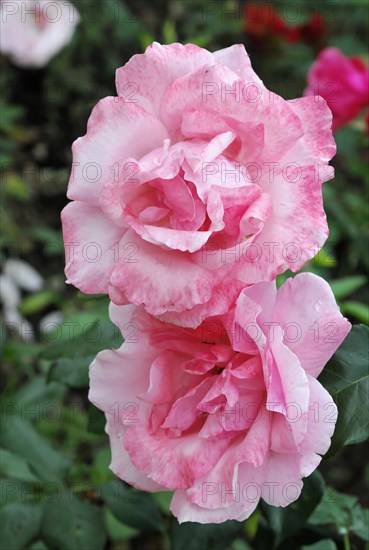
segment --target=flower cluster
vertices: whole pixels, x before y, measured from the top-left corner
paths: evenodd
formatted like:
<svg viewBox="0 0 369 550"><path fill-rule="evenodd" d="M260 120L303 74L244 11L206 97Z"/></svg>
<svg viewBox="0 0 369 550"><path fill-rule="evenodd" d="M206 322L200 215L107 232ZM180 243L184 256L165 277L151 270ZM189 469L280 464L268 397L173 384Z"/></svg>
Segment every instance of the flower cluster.
<svg viewBox="0 0 369 550"><path fill-rule="evenodd" d="M86 135L78 139L73 146L73 165L68 191L69 202L62 214L68 281L87 293L107 293L111 298L110 318L119 326L125 341L120 349L100 352L90 368L90 400L105 412L112 451L112 469L120 478L145 491L174 490L171 508L180 521L218 522L249 517L260 498L282 507L299 497L303 479L314 470L329 447L337 413L335 404L316 378L349 331L350 323L341 316L328 283L313 274L299 274L276 290L276 276L288 269L296 272L323 247L328 231L322 200L322 183L334 176L329 162L335 152L331 112L322 98L311 96L288 102L268 90L252 69L245 47L238 45L212 53L191 44L162 46L155 43L141 55L137 55L116 72L117 96L101 100L91 114Z"/></svg>

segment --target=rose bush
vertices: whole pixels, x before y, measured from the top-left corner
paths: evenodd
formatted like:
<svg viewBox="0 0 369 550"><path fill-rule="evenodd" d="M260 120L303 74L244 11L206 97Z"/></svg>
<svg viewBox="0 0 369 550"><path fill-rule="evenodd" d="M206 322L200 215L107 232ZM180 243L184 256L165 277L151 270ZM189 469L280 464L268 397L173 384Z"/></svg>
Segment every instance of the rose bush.
<svg viewBox="0 0 369 550"><path fill-rule="evenodd" d="M244 286L273 278L288 268L295 271L316 254L327 238L328 232L322 201L321 183L333 177L333 170L327 163L336 151L331 131L331 113L323 99L310 97L287 101L267 90L252 69L249 58L242 44L212 53L191 44L162 46L154 42L144 54L136 55L118 71L116 80L118 96L102 99L91 112L86 135L76 140L73 147L73 166L68 191L71 201L62 212L67 281L87 293L108 293L114 303L143 305L147 312L178 325L196 327L207 317L226 313Z"/></svg>
<svg viewBox="0 0 369 550"><path fill-rule="evenodd" d="M91 366L89 399L105 412L112 451L111 469L125 481L145 491L175 490L170 508L179 521L222 522L228 519L244 520L253 512L260 497L275 506L285 506L299 497L303 479L316 468L329 447L336 420L336 405L317 379L325 364L350 330L350 324L341 314L328 283L315 275L305 273L290 279L276 292L275 282L263 282L244 289L227 315L213 317L194 330L170 325L147 314L143 307L111 305L111 318L119 327L126 340L120 349L100 352Z"/></svg>
<svg viewBox="0 0 369 550"><path fill-rule="evenodd" d="M369 105L369 67L358 57L347 57L337 48L326 48L319 55L317 59L310 69L308 75L308 87L305 93L309 95L314 95L323 97L327 102L333 114L333 129L336 130L348 123L356 117L364 107Z"/></svg>
<svg viewBox="0 0 369 550"><path fill-rule="evenodd" d="M28 67L39 68L44 66L65 46L70 42L76 27L80 20L79 13L71 3L59 0L51 2L44 0L14 0L0 2L0 50L3 54L8 55L15 64L21 67Z"/></svg>

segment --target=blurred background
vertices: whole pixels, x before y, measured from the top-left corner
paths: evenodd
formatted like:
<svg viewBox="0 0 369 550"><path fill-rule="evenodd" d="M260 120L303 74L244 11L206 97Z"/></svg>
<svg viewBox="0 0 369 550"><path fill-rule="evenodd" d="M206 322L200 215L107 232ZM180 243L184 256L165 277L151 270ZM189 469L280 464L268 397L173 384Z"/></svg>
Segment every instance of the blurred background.
<svg viewBox="0 0 369 550"><path fill-rule="evenodd" d="M363 444L346 447L320 466L328 490L319 475L306 485L305 501L276 512L261 506L246 523L228 522L218 526L180 525L169 514L170 493L145 495L120 483L109 470L110 451L102 414L87 401L89 363L98 350L120 346L120 338L107 317L107 298L85 296L65 284L60 212L67 202L66 193L71 164L71 143L85 132L90 111L100 98L115 94L115 70L136 53L142 52L152 41L194 43L212 51L237 43L245 44L255 70L268 88L288 99L301 96L307 84L307 72L321 50L330 45L341 49L346 56L359 56L367 63L368 19L366 2L257 2L180 0L99 0L79 0L74 3L81 18L70 41L41 68L20 67L6 55L1 55L1 235L2 368L1 519L4 550L18 549L117 550L244 550L270 548L301 548L330 549L368 548L368 448ZM369 263L368 220L368 133L365 110L335 133L338 151L333 161L337 176L324 186L325 205L331 234L322 252L304 268L324 277L331 284L343 313L355 324L368 324L368 277ZM310 514L325 490L322 506Z"/></svg>

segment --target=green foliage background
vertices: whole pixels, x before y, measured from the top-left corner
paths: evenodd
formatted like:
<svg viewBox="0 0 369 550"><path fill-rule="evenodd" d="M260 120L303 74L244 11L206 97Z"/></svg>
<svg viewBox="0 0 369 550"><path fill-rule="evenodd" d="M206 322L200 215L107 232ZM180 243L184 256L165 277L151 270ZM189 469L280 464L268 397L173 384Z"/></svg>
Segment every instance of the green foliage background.
<svg viewBox="0 0 369 550"><path fill-rule="evenodd" d="M306 480L300 499L285 509L261 505L244 524L230 521L220 525L178 524L169 512L170 493L144 494L121 483L109 470L110 452L102 414L87 401L88 365L98 350L119 345L121 339L107 317L107 298L84 296L64 283L64 262L60 222L71 162L71 143L86 130L87 117L99 98L114 94L114 70L154 40L192 42L213 50L239 42L245 43L256 71L269 88L287 98L300 96L306 84L306 73L320 46L335 45L349 55L365 55L368 35L366 2L274 2L277 9L295 25L307 19L315 9L324 16L329 29L321 44L296 43L292 45L271 37L259 44L245 33L241 2L171 1L167 0L135 1L103 0L98 4L84 0L75 2L83 18L71 43L43 70L21 70L2 57L1 109L2 237L2 261L18 256L31 264L46 278L45 289L35 294L23 296L20 311L36 329L36 341L24 341L2 327L3 378L0 463L1 481L1 537L3 550L100 550L105 549L124 550L245 550L282 549L323 550L368 548L368 507L369 471L367 465L368 418L368 284L369 258L368 225L368 140L362 118L336 133L338 152L333 162L337 177L324 186L325 204L331 233L324 250L304 268L328 279L342 310L356 327L321 375L321 381L332 394L339 408L339 418L331 449L319 469ZM62 311L64 321L55 333L46 335L37 330L40 318L53 311ZM281 284L289 274L278 277Z"/></svg>

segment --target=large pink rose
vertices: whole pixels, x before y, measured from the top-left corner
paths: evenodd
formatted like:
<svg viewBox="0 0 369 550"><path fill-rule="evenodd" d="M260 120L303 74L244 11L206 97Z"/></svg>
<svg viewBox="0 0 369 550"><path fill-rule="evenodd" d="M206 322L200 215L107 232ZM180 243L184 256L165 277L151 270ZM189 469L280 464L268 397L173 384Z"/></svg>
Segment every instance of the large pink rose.
<svg viewBox="0 0 369 550"><path fill-rule="evenodd" d="M369 105L369 69L361 59L357 57L346 57L338 48L326 48L321 53L310 69L308 75L308 87L305 93L309 95L313 95L322 96L327 102L333 114L333 129L336 130L349 122L355 118L365 106Z"/></svg>
<svg viewBox="0 0 369 550"><path fill-rule="evenodd" d="M113 302L143 304L147 312L179 325L197 327L206 316L226 313L244 285L273 278L288 268L295 271L316 254L326 240L328 232L322 201L321 183L333 176L333 170L327 163L336 150L331 130L331 114L324 100L308 97L288 102L267 90L252 69L243 45L236 45L213 54L192 44L162 46L154 42L143 55L136 55L116 73L118 97L108 97L100 101L91 114L86 135L75 142L73 148L73 167L67 195L73 202L67 205L62 214L68 281L87 293L109 293Z"/></svg>
<svg viewBox="0 0 369 550"><path fill-rule="evenodd" d="M37 68L45 66L60 50L70 42L76 26L80 19L79 13L73 5L63 0L50 1L46 0L2 0L0 4L0 51L4 54L8 55L15 64L21 67L32 67Z"/></svg>
<svg viewBox="0 0 369 550"><path fill-rule="evenodd" d="M179 520L216 523L231 519L243 520L251 514L261 497L274 506L285 506L299 497L303 478L315 470L329 447L336 420L336 407L331 397L316 379L326 363L350 330L350 323L341 315L329 286L324 280L312 274L303 273L289 280L277 292L275 282L258 283L243 290L228 315L213 317L196 329L186 329L167 324L147 314L143 307L111 305L111 318L120 328L125 338L122 348L100 352L91 366L89 399L105 412L112 451L111 469L126 482L146 491L174 490L171 511Z"/></svg>

